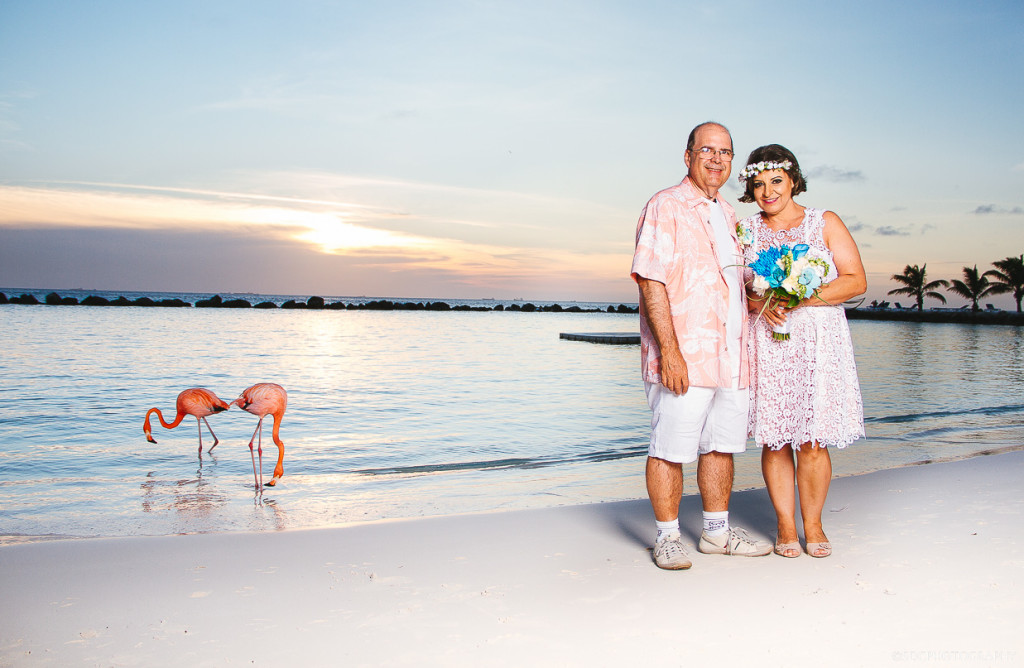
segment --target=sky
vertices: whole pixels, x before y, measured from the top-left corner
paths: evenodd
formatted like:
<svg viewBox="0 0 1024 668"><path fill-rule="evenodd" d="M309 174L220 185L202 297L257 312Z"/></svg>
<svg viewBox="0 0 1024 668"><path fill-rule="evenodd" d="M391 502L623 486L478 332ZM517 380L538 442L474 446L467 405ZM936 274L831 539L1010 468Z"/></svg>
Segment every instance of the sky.
<svg viewBox="0 0 1024 668"><path fill-rule="evenodd" d="M854 233L869 276L868 298L882 299L906 264L926 264L929 278L958 278L966 265L989 270L992 262L1024 251L1024 4L1014 1L708 2L589 1L235 1L0 0L0 287L436 298L476 298L636 302L636 288L629 276L637 218L649 197L685 177L684 148L690 128L712 118L732 130L738 165L723 193L744 217L757 206L737 203L739 171L752 148L775 142L794 150L809 184L799 203L835 211ZM1008 296L984 299L1007 308Z"/></svg>

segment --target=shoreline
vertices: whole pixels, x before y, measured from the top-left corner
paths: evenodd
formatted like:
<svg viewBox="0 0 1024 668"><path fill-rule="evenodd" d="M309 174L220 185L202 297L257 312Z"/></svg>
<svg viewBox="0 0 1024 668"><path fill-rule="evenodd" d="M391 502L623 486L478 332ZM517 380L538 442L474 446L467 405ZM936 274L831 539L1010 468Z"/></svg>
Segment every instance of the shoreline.
<svg viewBox="0 0 1024 668"><path fill-rule="evenodd" d="M646 502L646 498L631 499L583 503L576 503L510 510L497 508L484 510L474 510L436 515L404 516L289 528L282 531L301 531L336 530L362 526L418 521L449 517L454 518L498 515L510 512L525 512L559 508L567 508L591 505L595 503L628 503L640 501ZM154 538L191 535L236 535L274 533L267 531L231 530L155 534L107 534L85 535L55 534L0 534L0 551L9 546L64 541L113 540L128 538ZM894 471L907 468L955 462L1019 451L1024 451L1024 444L931 459L927 459L900 464L894 466L834 476L832 482L839 480L874 474L884 471ZM759 484L733 487L733 494L766 489L763 480ZM684 498L698 495L694 485L688 485L684 491Z"/></svg>
<svg viewBox="0 0 1024 668"><path fill-rule="evenodd" d="M513 300L473 299L456 301L473 302L474 306L465 303L452 305L449 301L424 299L399 301L385 298L375 299L360 298L346 302L342 300L331 302L320 296L313 296L303 299L287 298L277 295L264 295L275 299L264 299L255 303L243 297L237 297L226 300L218 294L195 300L194 304L179 297L154 299L146 295L130 299L121 294L112 300L94 293L84 297L63 296L55 291L48 292L41 300L33 293L45 291L31 290L14 297L0 291L0 305L7 304L34 306L74 306L196 308L328 310L423 311L506 311L573 313L638 313L638 306L614 305L609 302L583 302L592 305L585 307L571 301L564 308L559 302L543 302L539 305L519 299ZM606 308L598 308L592 304L607 304ZM148 293L157 295L173 293ZM187 293L199 297L198 293Z"/></svg>
<svg viewBox="0 0 1024 668"><path fill-rule="evenodd" d="M455 311L500 312L504 311L527 312L639 314L638 305L606 302L585 302L589 307L566 301L568 307L556 302L542 302L538 304L521 300L458 300L475 304L452 304L444 300L415 299L402 301L384 298L329 302L321 296L311 296L305 299L264 299L255 303L242 297L223 299L219 293L195 300L194 304L179 297L159 299L143 296L130 299L122 295L112 299L93 294L82 298L66 296L51 290L41 300L34 294L43 290L29 290L15 297L0 291L0 304L60 306L74 306L192 308L319 310L426 311L440 312ZM972 311L964 309L927 310L853 307L845 309L847 319L852 320L1024 326L1024 313L1005 310ZM608 304L603 309L593 304Z"/></svg>
<svg viewBox="0 0 1024 668"><path fill-rule="evenodd" d="M914 309L888 309L855 308L846 310L847 320L901 321L905 322L1002 325L1024 326L1024 313L1018 313L1014 311L983 311L973 312L969 310L946 310L940 311L930 310L918 311Z"/></svg>
<svg viewBox="0 0 1024 668"><path fill-rule="evenodd" d="M925 466L908 466L834 480L825 509L826 530L836 549L830 558L744 558L702 555L693 549L699 534L699 497L683 497L680 516L694 567L686 572L660 571L650 560L653 521L647 499L489 514L439 517L337 528L239 534L209 534L54 541L0 547L0 581L6 600L0 619L0 665L199 665L297 663L304 665L676 665L720 659L726 646L731 658L767 665L886 665L914 661L937 665L1018 665L1024 654L1017 624L1023 611L1018 553L1024 540L1024 501L1016 491L1024 465L1024 451L1018 450ZM730 512L735 524L762 538L774 539L774 516L765 489L735 492ZM706 611L727 610L731 623ZM814 620L810 634L796 620Z"/></svg>
<svg viewBox="0 0 1024 668"><path fill-rule="evenodd" d="M160 534L134 534L128 535L114 534L78 535L56 534L0 534L0 550L7 546L62 541L107 540L126 538L153 538L188 535L235 535L268 533L268 531L229 530ZM498 515L509 512L523 512L591 505L593 503L566 503L568 504L510 510L497 508L484 510L471 510L437 515L405 516L290 528L283 531L307 531L344 529L353 527L402 522L411 522L448 517L469 517ZM1019 451L1024 451L1023 444L943 457L904 463L893 466L834 476L832 481L874 474L884 471L895 471L907 468L955 462ZM733 494L766 489L763 479L759 484L734 487ZM698 492L693 485L687 485L683 497L697 496ZM600 503L626 503L640 501L646 502L645 498L595 502Z"/></svg>

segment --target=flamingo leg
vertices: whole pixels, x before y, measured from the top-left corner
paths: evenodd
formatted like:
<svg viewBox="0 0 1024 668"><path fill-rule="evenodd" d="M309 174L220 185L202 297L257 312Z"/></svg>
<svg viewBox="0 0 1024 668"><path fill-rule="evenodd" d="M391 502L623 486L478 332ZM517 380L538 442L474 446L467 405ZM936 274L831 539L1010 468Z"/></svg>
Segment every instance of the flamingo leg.
<svg viewBox="0 0 1024 668"><path fill-rule="evenodd" d="M263 487L262 470L262 449L261 445L262 433L262 422L263 418L261 417L258 423L257 429L259 434L258 441L258 445L257 450L259 458L260 476L260 484L261 488Z"/></svg>
<svg viewBox="0 0 1024 668"><path fill-rule="evenodd" d="M252 462L254 474L254 488L258 493L259 489L259 484L256 475L256 467L255 458L253 453L252 442L250 442L249 446Z"/></svg>
<svg viewBox="0 0 1024 668"><path fill-rule="evenodd" d="M201 419L205 425L214 439L214 442L208 450L207 452L210 453L219 442L219 440L216 436L205 417Z"/></svg>
<svg viewBox="0 0 1024 668"><path fill-rule="evenodd" d="M201 461L201 457L203 448L202 439L202 426L201 419L197 416L197 424L199 441L198 454Z"/></svg>
<svg viewBox="0 0 1024 668"><path fill-rule="evenodd" d="M254 477L254 485L257 491L263 486L261 480L257 479L256 467L256 463L253 451L253 444L260 429L262 417L256 428L250 440L249 445L250 452L253 465ZM261 457L260 459L260 476L262 466Z"/></svg>
<svg viewBox="0 0 1024 668"><path fill-rule="evenodd" d="M251 440L249 446L253 468L254 474L254 487L258 493L259 490L259 484L256 475L256 468L255 457L253 453L252 441Z"/></svg>

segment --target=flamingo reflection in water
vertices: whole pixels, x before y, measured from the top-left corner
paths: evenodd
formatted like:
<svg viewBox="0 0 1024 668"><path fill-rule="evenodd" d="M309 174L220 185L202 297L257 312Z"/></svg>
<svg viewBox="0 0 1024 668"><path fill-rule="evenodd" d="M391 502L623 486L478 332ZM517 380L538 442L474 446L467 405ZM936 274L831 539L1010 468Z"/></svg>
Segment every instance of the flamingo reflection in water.
<svg viewBox="0 0 1024 668"><path fill-rule="evenodd" d="M268 415L272 415L274 420L272 437L278 449L278 458L273 477L267 486L274 486L283 475L284 445L279 436L279 429L287 404L287 393L283 387L275 383L258 383L244 390L239 397L229 404L236 404L244 410L258 416L259 420L249 443L250 453L253 460L254 482L257 490L263 487L262 474L262 420ZM253 453L253 443L257 438L258 434L257 451L259 455L259 477L257 482L256 463Z"/></svg>
<svg viewBox="0 0 1024 668"><path fill-rule="evenodd" d="M206 425L214 441L208 452L212 451L219 441L206 419L209 416L229 409L230 405L219 398L210 390L203 388L191 388L183 391L177 396L176 405L176 415L173 422L167 423L158 407L147 410L143 429L148 441L154 444L158 442L153 438L150 420L151 415L155 413L162 427L172 429L178 426L186 415L196 416L199 435L199 446L198 453L201 459L203 446L202 441L202 423Z"/></svg>

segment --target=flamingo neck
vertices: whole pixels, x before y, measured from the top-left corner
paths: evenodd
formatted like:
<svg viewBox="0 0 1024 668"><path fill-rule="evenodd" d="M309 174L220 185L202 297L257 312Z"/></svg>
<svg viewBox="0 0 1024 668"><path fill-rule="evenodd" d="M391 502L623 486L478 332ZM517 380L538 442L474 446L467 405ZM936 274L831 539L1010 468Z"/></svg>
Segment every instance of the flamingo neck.
<svg viewBox="0 0 1024 668"><path fill-rule="evenodd" d="M169 423L165 420L159 408L151 408L146 415L146 425L149 426L150 416L155 413L161 425L167 429L172 429L179 425L186 414L182 412L178 412L173 422Z"/></svg>
<svg viewBox="0 0 1024 668"><path fill-rule="evenodd" d="M279 436L279 431L280 423L283 417L283 410L281 413L277 413L273 414L274 422L272 432L272 436L273 440L278 447L283 447L283 443Z"/></svg>

